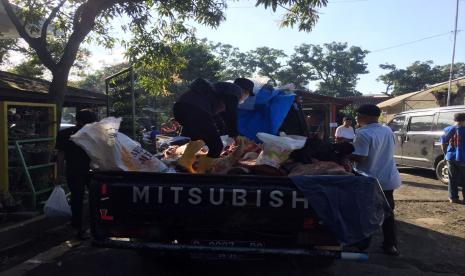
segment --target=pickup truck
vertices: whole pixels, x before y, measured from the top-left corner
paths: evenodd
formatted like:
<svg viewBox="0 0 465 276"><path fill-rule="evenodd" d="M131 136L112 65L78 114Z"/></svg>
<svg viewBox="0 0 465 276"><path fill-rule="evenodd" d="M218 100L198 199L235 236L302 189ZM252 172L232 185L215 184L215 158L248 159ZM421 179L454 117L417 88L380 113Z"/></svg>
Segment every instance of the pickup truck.
<svg viewBox="0 0 465 276"><path fill-rule="evenodd" d="M284 256L319 264L329 264L335 259L366 260L369 256L362 251L369 246L371 232L378 228L383 218L383 210L379 207L387 204L376 179L362 176L347 176L336 178L344 185L324 191L335 178L331 176L320 176L309 179L308 187L321 187L313 193L317 195L315 202L309 200L290 177L238 175L206 175L130 172L93 172L90 190L90 206L91 228L94 246L134 249L143 252L156 252L158 256L225 259L248 259ZM301 107L297 109L291 108L280 130L289 134L308 135ZM348 244L340 234L353 229L364 236L354 244ZM325 217L314 208L324 205L326 209ZM364 185L372 190L367 193L360 188ZM354 250L349 251L347 245L355 245ZM370 226L368 231L362 227L363 223ZM354 240L354 234L345 235ZM330 207L329 201L337 203Z"/></svg>
<svg viewBox="0 0 465 276"><path fill-rule="evenodd" d="M288 177L282 177L227 175L202 175L134 172L93 172L90 190L91 231L93 236L93 244L101 247L134 249L141 251L153 251L161 254L196 258L200 257L226 259L235 259L278 256L324 260L344 259L365 260L369 256L357 249L350 252L345 251L338 238L317 215L309 202ZM369 246L368 239L356 245L363 250ZM343 176L354 181L362 176ZM320 181L331 178L333 176L319 176Z"/></svg>

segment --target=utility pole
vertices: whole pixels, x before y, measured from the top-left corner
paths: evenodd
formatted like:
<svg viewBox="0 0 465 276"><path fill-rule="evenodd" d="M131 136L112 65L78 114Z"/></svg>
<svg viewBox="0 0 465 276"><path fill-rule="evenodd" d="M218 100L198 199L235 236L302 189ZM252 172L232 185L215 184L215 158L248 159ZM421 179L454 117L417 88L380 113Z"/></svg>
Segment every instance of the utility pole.
<svg viewBox="0 0 465 276"><path fill-rule="evenodd" d="M453 77L453 73L455 56L456 43L457 31L458 20L459 4L459 0L456 0L456 13L455 18L454 37L453 46L452 59L450 69L450 73L448 86L447 101L447 106L450 106L451 90L452 81Z"/></svg>

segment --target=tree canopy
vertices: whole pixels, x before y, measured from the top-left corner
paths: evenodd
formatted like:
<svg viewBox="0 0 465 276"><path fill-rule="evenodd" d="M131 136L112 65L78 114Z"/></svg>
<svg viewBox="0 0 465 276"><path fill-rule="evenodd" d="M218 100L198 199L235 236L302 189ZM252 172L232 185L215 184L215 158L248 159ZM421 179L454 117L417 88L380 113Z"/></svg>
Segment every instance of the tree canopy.
<svg viewBox="0 0 465 276"><path fill-rule="evenodd" d="M343 97L362 94L355 89L360 74L364 74L368 73L367 68L367 63L363 60L369 52L356 46L349 47L347 43L332 42L322 46L306 44L299 47L297 56L301 59L303 64L307 64L311 66L311 71L315 79L321 80L318 84L318 92L323 95Z"/></svg>
<svg viewBox="0 0 465 276"><path fill-rule="evenodd" d="M224 12L228 4L226 0L164 1L143 0L143 1L122 0L1 0L10 19L21 37L36 53L39 60L52 73L52 80L49 91L50 100L58 105L59 111L62 106L70 72L83 42L91 42L110 47L119 42L127 46L130 59L141 71L141 76L148 71L152 72L151 81L148 76L142 77L141 82L162 93L169 84L173 82L182 60L175 57L176 47L171 47L175 42L189 38L191 33L187 21L193 21L212 27L218 26L225 18ZM310 31L318 20L318 9L326 6L328 0L305 0L301 1L283 0L257 0L256 5L276 11L280 6L286 10L281 22L282 26L296 26L301 30ZM120 41L112 35L112 20L125 14L131 20L128 24L121 26L123 30L131 32L133 38L129 41Z"/></svg>
<svg viewBox="0 0 465 276"><path fill-rule="evenodd" d="M429 60L424 62L416 61L404 69L399 69L393 64L381 64L379 68L390 71L377 79L386 85L386 94L391 94L395 96L418 91L424 89L429 85L447 81L449 77L450 64L444 65L434 65L433 61ZM465 76L465 63L456 63L454 66L454 78L462 77Z"/></svg>

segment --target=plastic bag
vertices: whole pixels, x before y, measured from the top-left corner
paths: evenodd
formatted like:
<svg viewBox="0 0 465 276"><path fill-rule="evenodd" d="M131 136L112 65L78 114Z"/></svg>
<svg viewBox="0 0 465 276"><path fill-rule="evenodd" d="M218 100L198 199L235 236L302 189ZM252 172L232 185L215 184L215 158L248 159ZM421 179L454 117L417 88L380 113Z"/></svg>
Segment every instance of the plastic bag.
<svg viewBox="0 0 465 276"><path fill-rule="evenodd" d="M71 214L71 209L69 204L68 203L65 193L62 187L60 186L56 186L49 197L44 206L44 212L45 216L50 217L70 217L72 213Z"/></svg>
<svg viewBox="0 0 465 276"><path fill-rule="evenodd" d="M263 150L257 159L256 165L268 165L277 168L279 168L281 164L288 159L291 152L295 150L300 149L304 147L306 141L306 137L298 136L277 136L265 133L258 133L257 136L263 143Z"/></svg>
<svg viewBox="0 0 465 276"><path fill-rule="evenodd" d="M230 137L227 135L222 135L224 136L220 136L221 140L222 140L223 146L224 148L232 145L235 143L234 139Z"/></svg>
<svg viewBox="0 0 465 276"><path fill-rule="evenodd" d="M91 164L95 169L113 171L136 171L159 172L164 172L168 170L166 165L149 152L142 148L140 144L122 133L118 132L119 127L121 122L121 118L108 117L98 122L86 125L70 138L75 143L82 148L88 155L91 160Z"/></svg>

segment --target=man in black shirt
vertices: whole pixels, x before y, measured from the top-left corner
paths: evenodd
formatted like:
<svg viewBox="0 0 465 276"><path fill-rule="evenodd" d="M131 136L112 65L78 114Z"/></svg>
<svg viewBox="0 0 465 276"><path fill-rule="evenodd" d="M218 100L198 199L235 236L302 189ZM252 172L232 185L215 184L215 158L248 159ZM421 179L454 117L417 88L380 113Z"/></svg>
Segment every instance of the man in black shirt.
<svg viewBox="0 0 465 276"><path fill-rule="evenodd" d="M72 226L76 229L78 238L83 239L85 236L85 231L82 224L82 214L85 186L88 186L90 179L89 174L90 164L90 160L85 151L70 140L70 137L82 128L86 124L91 123L96 121L96 114L90 110L84 109L77 112L76 117L76 126L59 131L56 142L56 148L58 152L57 160L58 174L61 180L64 174L64 164L66 160L66 180L71 193Z"/></svg>

